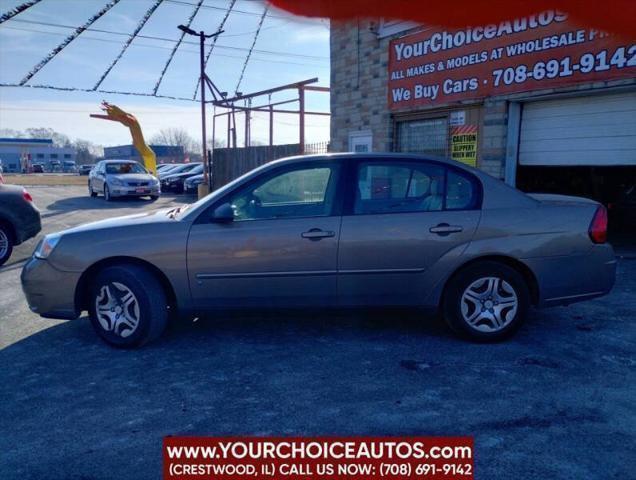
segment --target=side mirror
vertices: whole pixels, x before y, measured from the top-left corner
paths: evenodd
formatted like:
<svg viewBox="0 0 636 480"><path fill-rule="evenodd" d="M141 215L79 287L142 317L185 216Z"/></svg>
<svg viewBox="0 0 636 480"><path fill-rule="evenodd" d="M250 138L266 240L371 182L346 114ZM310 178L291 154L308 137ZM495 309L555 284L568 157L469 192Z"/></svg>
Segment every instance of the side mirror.
<svg viewBox="0 0 636 480"><path fill-rule="evenodd" d="M215 209L211 218L211 221L217 223L228 223L234 221L234 210L229 203L224 203Z"/></svg>

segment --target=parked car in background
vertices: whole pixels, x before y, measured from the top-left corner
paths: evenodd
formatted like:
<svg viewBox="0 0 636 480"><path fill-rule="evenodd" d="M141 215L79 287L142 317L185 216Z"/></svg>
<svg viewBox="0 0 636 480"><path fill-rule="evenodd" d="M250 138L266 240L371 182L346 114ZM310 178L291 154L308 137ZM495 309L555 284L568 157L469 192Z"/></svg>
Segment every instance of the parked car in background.
<svg viewBox="0 0 636 480"><path fill-rule="evenodd" d="M32 164L30 170L31 173L44 173L44 166L41 164Z"/></svg>
<svg viewBox="0 0 636 480"><path fill-rule="evenodd" d="M161 187L163 191L172 191L178 193L182 193L184 190L184 181L189 178L196 175L202 174L203 170L203 164L199 164L193 168L179 173L174 173L170 172L161 179Z"/></svg>
<svg viewBox="0 0 636 480"><path fill-rule="evenodd" d="M88 189L90 196L94 197L101 193L108 202L115 197L130 196L148 196L153 200L157 199L161 192L158 179L147 171L142 165L137 162L130 160L104 160L97 163L89 174L88 183Z"/></svg>
<svg viewBox="0 0 636 480"><path fill-rule="evenodd" d="M68 160L64 160L62 163L62 171L65 173L76 173L77 171L77 167L75 161Z"/></svg>
<svg viewBox="0 0 636 480"><path fill-rule="evenodd" d="M173 168L169 170L165 170L159 173L159 179L161 180L165 177L169 175L174 175L174 174L187 172L193 169L202 164L201 162L193 162L191 163L186 163L177 165Z"/></svg>
<svg viewBox="0 0 636 480"><path fill-rule="evenodd" d="M49 171L52 172L61 172L62 170L62 165L60 161L56 160L51 160L48 165L49 167Z"/></svg>
<svg viewBox="0 0 636 480"><path fill-rule="evenodd" d="M35 236L41 229L41 224L40 213L33 203L33 199L27 190L20 186L8 185L0 183L0 265L3 265L10 257L14 246L18 245Z"/></svg>
<svg viewBox="0 0 636 480"><path fill-rule="evenodd" d="M204 174L199 174L188 178L184 182L184 193L193 194L197 193L199 184L203 183L204 178Z"/></svg>
<svg viewBox="0 0 636 480"><path fill-rule="evenodd" d="M164 163L166 164L161 164L157 165L157 173L159 173L163 171L167 171L167 169L175 168L174 167L179 164Z"/></svg>
<svg viewBox="0 0 636 480"><path fill-rule="evenodd" d="M89 175L90 172L94 166L94 164L84 164L79 166L78 173L80 175Z"/></svg>
<svg viewBox="0 0 636 480"><path fill-rule="evenodd" d="M94 329L106 342L121 347L136 347L160 336L170 313L197 316L214 309L316 306L363 306L396 305L439 309L452 330L476 341L496 341L511 335L522 323L530 306L564 305L607 294L615 282L616 260L611 246L606 243L607 215L603 206L588 199L555 195L527 195L480 171L459 163L403 154L333 154L280 160L263 165L191 205L91 223L46 236L22 270L22 285L31 310L49 318L76 318L87 309Z"/></svg>

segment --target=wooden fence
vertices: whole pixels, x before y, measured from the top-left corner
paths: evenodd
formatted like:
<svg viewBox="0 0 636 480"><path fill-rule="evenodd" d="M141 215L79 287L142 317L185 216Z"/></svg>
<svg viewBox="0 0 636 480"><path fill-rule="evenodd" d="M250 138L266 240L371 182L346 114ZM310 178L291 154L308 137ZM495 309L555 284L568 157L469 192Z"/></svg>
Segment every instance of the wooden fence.
<svg viewBox="0 0 636 480"><path fill-rule="evenodd" d="M286 157L300 154L300 144L285 144L286 145L262 146L254 146L243 148L218 148L214 149L212 162L212 183L213 189L216 189L245 173L257 167L274 160ZM307 153L326 153L328 149L328 142L317 144L312 144L306 145L305 149Z"/></svg>

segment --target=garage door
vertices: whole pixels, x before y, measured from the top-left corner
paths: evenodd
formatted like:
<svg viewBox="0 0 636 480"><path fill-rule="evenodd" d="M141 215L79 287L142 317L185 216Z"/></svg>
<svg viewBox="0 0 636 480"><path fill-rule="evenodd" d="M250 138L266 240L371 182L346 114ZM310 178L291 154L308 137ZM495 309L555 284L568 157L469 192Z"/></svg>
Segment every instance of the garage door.
<svg viewBox="0 0 636 480"><path fill-rule="evenodd" d="M591 166L636 165L636 92L619 94L582 97L527 103L523 104L519 151L519 161L520 165L533 166L583 165Z"/></svg>

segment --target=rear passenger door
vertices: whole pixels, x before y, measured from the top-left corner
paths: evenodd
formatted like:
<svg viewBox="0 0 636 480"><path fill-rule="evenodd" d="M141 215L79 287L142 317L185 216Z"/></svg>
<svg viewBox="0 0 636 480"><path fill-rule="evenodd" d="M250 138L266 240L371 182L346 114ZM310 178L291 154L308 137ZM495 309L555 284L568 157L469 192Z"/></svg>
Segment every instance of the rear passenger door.
<svg viewBox="0 0 636 480"><path fill-rule="evenodd" d="M420 304L438 280L429 274L434 265L447 254L458 255L472 238L480 219L481 185L476 177L460 169L436 162L395 159L374 159L357 161L350 176L353 183L342 220L338 258L338 294L341 303L347 305L365 305L380 304L403 305Z"/></svg>

